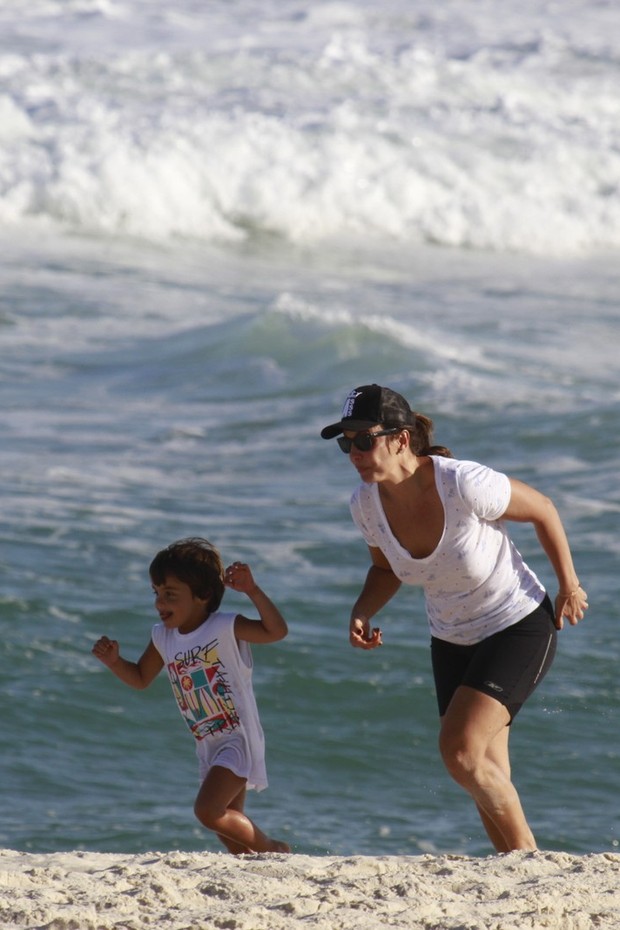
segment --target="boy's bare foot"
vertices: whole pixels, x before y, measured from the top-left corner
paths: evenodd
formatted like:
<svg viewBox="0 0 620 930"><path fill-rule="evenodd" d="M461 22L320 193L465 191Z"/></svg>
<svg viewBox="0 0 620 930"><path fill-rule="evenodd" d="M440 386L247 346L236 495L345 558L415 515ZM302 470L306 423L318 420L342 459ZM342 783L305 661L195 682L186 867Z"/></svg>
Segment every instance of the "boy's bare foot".
<svg viewBox="0 0 620 930"><path fill-rule="evenodd" d="M290 854L291 850L290 846L285 842L271 839L271 844L272 848L268 851L278 853Z"/></svg>

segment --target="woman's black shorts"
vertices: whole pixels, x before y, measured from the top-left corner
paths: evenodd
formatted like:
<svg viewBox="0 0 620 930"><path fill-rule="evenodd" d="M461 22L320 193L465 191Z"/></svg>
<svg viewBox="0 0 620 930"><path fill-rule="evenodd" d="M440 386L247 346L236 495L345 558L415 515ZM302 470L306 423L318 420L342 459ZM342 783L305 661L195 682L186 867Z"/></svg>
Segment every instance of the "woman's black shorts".
<svg viewBox="0 0 620 930"><path fill-rule="evenodd" d="M520 621L474 645L469 646L457 645L432 637L431 644L432 664L440 716L444 715L457 688L465 685L489 695L506 706L512 719L549 669L555 655L557 640L553 609L550 599L547 595L537 609Z"/></svg>

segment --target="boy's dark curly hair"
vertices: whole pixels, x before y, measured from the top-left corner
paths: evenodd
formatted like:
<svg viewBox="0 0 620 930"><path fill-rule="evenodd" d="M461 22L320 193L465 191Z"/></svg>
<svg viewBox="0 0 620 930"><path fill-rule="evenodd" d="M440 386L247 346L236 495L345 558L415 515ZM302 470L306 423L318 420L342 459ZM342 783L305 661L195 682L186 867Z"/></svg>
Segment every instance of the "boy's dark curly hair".
<svg viewBox="0 0 620 930"><path fill-rule="evenodd" d="M149 574L153 584L159 586L164 584L167 577L172 576L189 586L194 597L208 600L210 612L214 612L220 605L225 589L223 564L218 550L206 539L199 537L193 537L176 541L157 553L149 567Z"/></svg>

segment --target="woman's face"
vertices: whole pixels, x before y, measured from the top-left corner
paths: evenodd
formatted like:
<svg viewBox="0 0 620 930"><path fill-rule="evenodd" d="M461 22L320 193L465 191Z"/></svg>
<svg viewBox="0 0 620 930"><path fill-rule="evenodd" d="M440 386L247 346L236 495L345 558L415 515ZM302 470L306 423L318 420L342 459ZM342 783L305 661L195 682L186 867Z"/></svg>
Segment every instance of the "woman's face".
<svg viewBox="0 0 620 930"><path fill-rule="evenodd" d="M369 483L379 481L389 476L393 467L396 446L393 441L396 430L392 431L388 434L380 427L374 427L370 429L356 432L344 431L344 439L351 441L349 454L350 460L364 482ZM363 447L361 450L356 441ZM342 449L344 444L340 444ZM370 443L370 448L366 448Z"/></svg>

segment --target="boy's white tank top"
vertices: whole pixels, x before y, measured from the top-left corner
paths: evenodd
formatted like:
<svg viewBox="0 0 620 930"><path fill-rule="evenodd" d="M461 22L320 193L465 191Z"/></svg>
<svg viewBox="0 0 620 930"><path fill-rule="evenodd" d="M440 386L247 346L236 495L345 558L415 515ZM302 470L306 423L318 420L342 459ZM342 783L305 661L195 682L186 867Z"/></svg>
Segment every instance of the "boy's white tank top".
<svg viewBox="0 0 620 930"><path fill-rule="evenodd" d="M163 659L179 710L196 742L196 750L199 758L209 759L223 747L223 741L230 739L243 742L251 760L247 774L248 786L260 789L267 785L264 738L252 685L253 660L250 645L244 641L237 641L234 634L235 613L216 611L197 630L187 634L165 628L160 622L153 627L152 640Z"/></svg>

